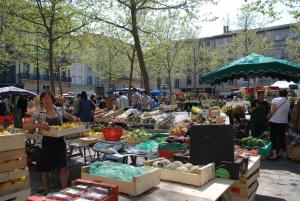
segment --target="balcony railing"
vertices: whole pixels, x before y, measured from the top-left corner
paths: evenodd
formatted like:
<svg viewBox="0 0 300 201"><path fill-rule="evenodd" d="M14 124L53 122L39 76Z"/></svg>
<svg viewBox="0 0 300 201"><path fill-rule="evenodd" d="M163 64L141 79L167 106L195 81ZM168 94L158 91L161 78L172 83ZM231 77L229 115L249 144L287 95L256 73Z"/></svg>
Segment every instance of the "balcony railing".
<svg viewBox="0 0 300 201"><path fill-rule="evenodd" d="M19 79L35 80L37 80L37 76L36 74L24 73L20 73L18 76L21 78ZM43 74L39 76L39 80L43 80L47 81L51 78L50 77L49 75L45 75ZM71 77L67 77L63 76L60 78L62 82L71 82ZM57 81L60 79L56 76L54 76L54 80Z"/></svg>

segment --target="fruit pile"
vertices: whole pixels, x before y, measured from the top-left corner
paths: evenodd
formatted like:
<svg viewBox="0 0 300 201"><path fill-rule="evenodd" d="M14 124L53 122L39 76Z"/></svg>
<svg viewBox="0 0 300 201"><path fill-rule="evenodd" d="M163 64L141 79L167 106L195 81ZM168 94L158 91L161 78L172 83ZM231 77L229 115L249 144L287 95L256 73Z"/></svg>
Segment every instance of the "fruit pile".
<svg viewBox="0 0 300 201"><path fill-rule="evenodd" d="M125 140L129 143L127 144L133 145L143 142L148 141L150 136L151 136L151 134L147 132L142 130L137 129L133 131L128 131L122 135L121 139L124 140Z"/></svg>
<svg viewBox="0 0 300 201"><path fill-rule="evenodd" d="M6 130L0 130L0 136L3 135L10 135L11 133Z"/></svg>
<svg viewBox="0 0 300 201"><path fill-rule="evenodd" d="M3 188L16 184L25 182L26 180L26 176L24 176L20 177L20 178L7 181L3 182L0 182L0 189Z"/></svg>
<svg viewBox="0 0 300 201"><path fill-rule="evenodd" d="M81 126L81 124L75 123L63 123L63 124L59 126L59 130L67 129L72 128L77 128Z"/></svg>
<svg viewBox="0 0 300 201"><path fill-rule="evenodd" d="M167 159L160 159L162 160L158 160L154 162L153 162L152 166L154 167L163 168L167 169L172 170L189 173L197 174L201 174L201 167L197 165L195 167L194 165L190 163L186 163L184 164L180 161L176 161L172 162Z"/></svg>
<svg viewBox="0 0 300 201"><path fill-rule="evenodd" d="M180 125L175 128L171 130L170 134L175 135L183 135L187 133L188 131L188 130L187 126L182 124L183 125Z"/></svg>

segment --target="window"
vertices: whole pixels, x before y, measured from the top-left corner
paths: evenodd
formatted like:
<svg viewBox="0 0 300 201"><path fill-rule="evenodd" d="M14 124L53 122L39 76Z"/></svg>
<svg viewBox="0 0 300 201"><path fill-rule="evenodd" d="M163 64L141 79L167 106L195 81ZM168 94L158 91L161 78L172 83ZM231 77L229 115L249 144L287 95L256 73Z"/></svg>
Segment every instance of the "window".
<svg viewBox="0 0 300 201"><path fill-rule="evenodd" d="M30 65L29 64L25 64L24 62L23 67L23 73L28 74L29 74L30 70Z"/></svg>
<svg viewBox="0 0 300 201"><path fill-rule="evenodd" d="M180 81L179 79L175 79L174 87L175 89L179 89L179 85Z"/></svg>
<svg viewBox="0 0 300 201"><path fill-rule="evenodd" d="M192 81L191 76L188 76L187 79L187 85L191 85L192 83Z"/></svg>
<svg viewBox="0 0 300 201"><path fill-rule="evenodd" d="M217 38L217 45L222 45L224 43L224 39L223 38L219 38L218 40Z"/></svg>
<svg viewBox="0 0 300 201"><path fill-rule="evenodd" d="M50 86L48 85L43 85L43 89L46 90L46 89L49 90L50 88Z"/></svg>
<svg viewBox="0 0 300 201"><path fill-rule="evenodd" d="M291 32L290 34L290 38L293 39L297 39L297 34L295 32Z"/></svg>
<svg viewBox="0 0 300 201"><path fill-rule="evenodd" d="M275 35L275 41L280 41L284 39L283 35L282 35L279 33Z"/></svg>
<svg viewBox="0 0 300 201"><path fill-rule="evenodd" d="M87 84L90 85L92 84L92 79L93 81L92 76L88 76L87 79Z"/></svg>

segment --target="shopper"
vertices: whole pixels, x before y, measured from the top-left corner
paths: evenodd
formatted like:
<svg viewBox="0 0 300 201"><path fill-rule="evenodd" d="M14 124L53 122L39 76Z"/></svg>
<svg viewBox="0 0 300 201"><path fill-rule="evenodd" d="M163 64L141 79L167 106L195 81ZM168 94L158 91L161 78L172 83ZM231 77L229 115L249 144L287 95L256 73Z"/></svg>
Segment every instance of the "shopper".
<svg viewBox="0 0 300 201"><path fill-rule="evenodd" d="M96 106L97 104L96 96L95 95L91 95L90 98L91 102L95 104Z"/></svg>
<svg viewBox="0 0 300 201"><path fill-rule="evenodd" d="M91 122L93 121L93 117L95 109L95 105L87 98L87 94L84 90L81 94L81 97L79 102L78 111L78 116L82 122Z"/></svg>
<svg viewBox="0 0 300 201"><path fill-rule="evenodd" d="M22 118L23 118L22 114L22 110L23 106L22 107L23 102L21 96L22 95L14 95L13 98L12 110L14 122L14 127L17 128L22 128Z"/></svg>
<svg viewBox="0 0 300 201"><path fill-rule="evenodd" d="M267 130L268 126L268 115L270 108L268 102L264 100L264 91L258 91L257 94L257 99L251 103L251 111L250 109L251 116L250 123L251 135L255 137L259 137Z"/></svg>
<svg viewBox="0 0 300 201"><path fill-rule="evenodd" d="M269 114L270 120L269 119L270 125L270 134L272 145L272 155L270 158L271 160L275 160L279 157L282 157L282 152L285 146L285 135L286 127L288 123L288 117L290 109L290 103L288 99L287 98L287 94L288 94L286 90L280 90L279 93L279 97L273 99L270 112Z"/></svg>
<svg viewBox="0 0 300 201"><path fill-rule="evenodd" d="M73 102L73 114L76 116L78 116L78 111L79 105L81 94L77 94L76 98Z"/></svg>
<svg viewBox="0 0 300 201"><path fill-rule="evenodd" d="M42 149L38 157L37 162L36 170L42 173L42 179L46 195L50 192L49 179L49 172L56 169L60 169L59 174L61 186L62 188L66 188L68 185L67 155L66 150L66 144L62 136L58 138L54 137L43 136L42 141ZM74 122L79 121L79 119L74 116L64 112L61 108L54 106L55 98L50 91L43 91L40 96L41 107L35 112L33 114L28 123L24 123L24 130L32 130L37 128L43 130L48 130L51 128L48 126L56 126L62 124L62 118L64 117Z"/></svg>
<svg viewBox="0 0 300 201"><path fill-rule="evenodd" d="M6 111L5 113L8 115L12 114L12 95L8 95L4 100Z"/></svg>
<svg viewBox="0 0 300 201"><path fill-rule="evenodd" d="M298 132L299 134L300 128L300 100L299 98L296 102L296 103L293 109L292 118L292 128Z"/></svg>
<svg viewBox="0 0 300 201"><path fill-rule="evenodd" d="M129 107L129 101L127 96L124 96L126 95L122 92L119 92L119 98L117 100L117 105L119 109L122 108L125 110L127 110Z"/></svg>
<svg viewBox="0 0 300 201"><path fill-rule="evenodd" d="M139 94L136 88L133 88L133 94L131 100L132 100L131 102L133 103L131 103L133 107L133 108L138 109L140 108L141 95Z"/></svg>
<svg viewBox="0 0 300 201"><path fill-rule="evenodd" d="M140 102L141 110L144 111L149 111L151 108L151 98L148 91L145 91L142 98Z"/></svg>
<svg viewBox="0 0 300 201"><path fill-rule="evenodd" d="M105 109L106 107L104 99L107 97L101 98L100 96L99 101L99 105L97 106L101 109Z"/></svg>

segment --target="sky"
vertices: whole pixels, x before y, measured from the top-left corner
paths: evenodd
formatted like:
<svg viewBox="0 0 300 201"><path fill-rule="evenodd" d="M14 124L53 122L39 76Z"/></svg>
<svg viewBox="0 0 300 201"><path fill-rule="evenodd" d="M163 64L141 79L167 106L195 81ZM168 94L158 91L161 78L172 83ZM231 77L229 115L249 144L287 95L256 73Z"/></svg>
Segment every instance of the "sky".
<svg viewBox="0 0 300 201"><path fill-rule="evenodd" d="M236 18L237 18L238 11L242 6L245 2L244 0L219 0L219 4L215 6L210 5L204 6L201 8L207 13L211 13L218 18L216 21L202 23L202 27L200 33L200 37L206 37L211 36L218 35L223 33L223 25L225 25L226 19L229 19L229 29L232 30L236 30L237 28L237 22ZM266 25L267 27L291 23L294 22L291 16L286 11L281 14L282 18L281 19L271 23L267 23ZM281 9L283 8L278 5L276 9L279 10L287 10L287 8Z"/></svg>

